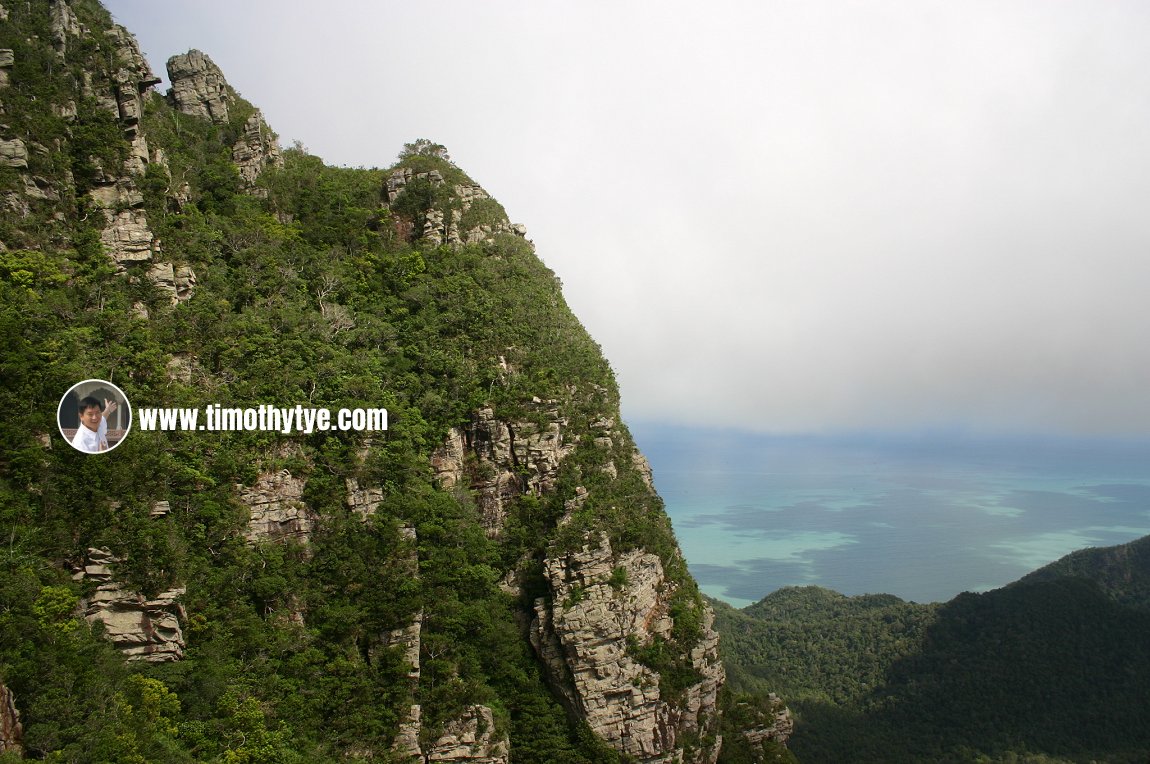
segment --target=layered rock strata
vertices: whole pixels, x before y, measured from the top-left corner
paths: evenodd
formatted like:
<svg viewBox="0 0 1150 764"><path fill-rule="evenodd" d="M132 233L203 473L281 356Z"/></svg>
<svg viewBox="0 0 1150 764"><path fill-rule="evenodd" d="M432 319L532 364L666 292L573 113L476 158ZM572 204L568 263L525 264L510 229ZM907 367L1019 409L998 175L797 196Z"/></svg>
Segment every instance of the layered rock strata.
<svg viewBox="0 0 1150 764"><path fill-rule="evenodd" d="M90 598L81 604L84 618L92 623L98 621L103 624L106 637L130 660L162 662L182 659L185 646L181 623L186 621L186 614L178 599L185 593L185 588L174 588L149 599L113 580L112 565L117 561L107 549L88 549L88 561L79 578L98 582L97 589Z"/></svg>
<svg viewBox="0 0 1150 764"><path fill-rule="evenodd" d="M465 709L460 717L446 724L442 735L433 743L428 746L423 758L427 762L465 762L469 764L507 764L509 760L509 745L506 733L498 735L491 708L481 705L474 705Z"/></svg>
<svg viewBox="0 0 1150 764"><path fill-rule="evenodd" d="M249 510L249 520L245 533L247 540L252 543L292 539L304 543L308 542L315 523L315 514L301 501L306 481L295 477L287 469L276 472L266 472L260 473L254 486L236 485L240 500Z"/></svg>
<svg viewBox="0 0 1150 764"><path fill-rule="evenodd" d="M441 488L451 489L461 484L466 476L470 488L475 491L483 525L490 537L499 535L506 518L508 503L516 496L526 494L540 496L554 489L561 461L574 449L579 439L567 432L568 420L561 413L555 401L537 401L536 406L544 424L533 421L505 421L497 418L493 410L487 407L477 410L467 428L453 428L441 446L432 454L431 461Z"/></svg>
<svg viewBox="0 0 1150 764"><path fill-rule="evenodd" d="M770 693L768 697L769 710L759 712L760 719L757 725L741 733L753 747L759 747L765 742L772 742L785 745L793 733L794 727L794 721L790 711L776 694Z"/></svg>
<svg viewBox="0 0 1150 764"><path fill-rule="evenodd" d="M672 702L661 694L659 674L636 660L635 649L671 638L673 623L668 610L673 589L657 556L638 550L616 554L605 536L599 536L575 552L544 561L552 596L536 599L530 637L533 645L546 667L549 678L568 706L600 736L621 752L647 764L688 761L714 763L719 745L697 749L685 760L681 741L686 734L703 740L717 729L717 694L725 677L718 655L718 636L712 627L712 615L706 610L701 641L689 651L691 666L702 679L688 688L683 699Z"/></svg>
<svg viewBox="0 0 1150 764"><path fill-rule="evenodd" d="M228 123L237 104L237 97L217 65L204 53L193 49L184 54L173 56L167 61L167 71L172 85L168 92L169 101L182 113L206 119L218 124ZM256 182L265 169L274 166L282 166L283 160L277 138L257 109L252 112L245 121L239 137L232 147L232 156L240 175L242 189L250 193L260 193Z"/></svg>
<svg viewBox="0 0 1150 764"><path fill-rule="evenodd" d="M419 234L426 241L435 246L492 243L500 233L526 238L527 228L521 224L512 224L503 214L487 222L477 222L465 228L464 221L473 205L483 200L493 200L483 188L473 183L453 184L450 195L452 202L444 206L434 206L424 211L424 225ZM389 205L394 204L410 183L416 180L424 180L434 188L446 186L446 181L440 171L415 172L410 167L396 169L386 180L385 189Z"/></svg>

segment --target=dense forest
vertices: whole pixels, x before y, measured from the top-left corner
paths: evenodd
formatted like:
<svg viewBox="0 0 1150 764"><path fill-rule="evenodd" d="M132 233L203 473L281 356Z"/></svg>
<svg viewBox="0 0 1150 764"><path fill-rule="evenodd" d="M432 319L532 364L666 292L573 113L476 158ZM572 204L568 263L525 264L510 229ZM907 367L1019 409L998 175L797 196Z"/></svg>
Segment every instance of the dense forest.
<svg viewBox="0 0 1150 764"><path fill-rule="evenodd" d="M563 300L560 284L502 210L431 140L413 140L387 169L334 168L299 146L277 152L260 143L269 131L253 105L223 84L201 117L154 90L130 38L95 0L6 2L0 32L4 161L0 163L0 314L3 423L0 432L0 686L16 700L24 756L60 762L282 762L409 761L420 746L441 751L446 730L471 745L466 759L559 762L633 761L627 742L588 726L575 680L539 657L567 636L543 628L598 597L632 605L644 585L631 571L650 572L659 631L631 634L619 658L652 711L682 720L688 699L698 717L661 736L647 760L717 753L715 681L699 674L709 627L706 610L626 427L618 419L618 393L610 367ZM112 381L137 406L387 408L389 429L382 433L162 432L136 429L108 455L79 454L57 435L57 402L70 385L90 377ZM614 571L557 593L564 567L599 549L611 552ZM439 480L432 459L456 433L467 437L457 483ZM258 492L293 519L269 537L253 525ZM102 597L146 626L142 635L117 635ZM539 453L482 440L493 431L562 456L543 472ZM268 149L256 178L241 169L253 146ZM114 256L126 235L148 234L142 250ZM445 219L468 240L426 235ZM121 637L141 640L136 660L125 660Z"/></svg>
<svg viewBox="0 0 1150 764"><path fill-rule="evenodd" d="M1146 762L1150 756L1150 599L1146 598L1150 537L1118 547L1078 551L1008 586L982 594L965 593L944 604L914 604L886 594L850 597L815 587L782 589L742 611L714 602L731 689L779 692L798 716L791 748L803 762L909 762L932 761L1040 762Z"/></svg>

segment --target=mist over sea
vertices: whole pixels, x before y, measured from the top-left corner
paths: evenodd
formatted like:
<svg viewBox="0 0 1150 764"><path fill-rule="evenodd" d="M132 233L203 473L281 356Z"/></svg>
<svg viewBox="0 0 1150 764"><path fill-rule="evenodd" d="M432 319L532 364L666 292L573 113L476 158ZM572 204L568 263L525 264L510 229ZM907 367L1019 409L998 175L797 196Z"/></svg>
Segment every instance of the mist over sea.
<svg viewBox="0 0 1150 764"><path fill-rule="evenodd" d="M1002 586L1078 548L1119 544L1150 534L1150 439L1015 437L974 437L943 433L912 436L867 435L777 436L632 422L629 427L653 468L656 488L662 496L690 568L705 593L742 607L783 586L816 584L851 595L882 592L919 602L944 601L963 591L982 591Z"/></svg>

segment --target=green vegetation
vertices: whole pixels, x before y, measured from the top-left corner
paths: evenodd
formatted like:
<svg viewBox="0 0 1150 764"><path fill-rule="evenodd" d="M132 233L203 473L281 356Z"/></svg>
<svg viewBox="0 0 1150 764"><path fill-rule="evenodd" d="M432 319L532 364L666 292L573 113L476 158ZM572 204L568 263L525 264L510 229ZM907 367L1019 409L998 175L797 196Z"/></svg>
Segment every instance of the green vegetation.
<svg viewBox="0 0 1150 764"><path fill-rule="evenodd" d="M387 206L385 170L331 168L299 147L284 151L284 166L262 175L260 194L244 195L229 150L252 107L241 99L225 126L177 113L157 93L147 96L141 129L166 159L135 180L164 260L195 269L195 296L174 306L138 266L118 275L99 241L103 215L85 194L123 164L129 148L117 119L85 93L85 71L99 93L120 63L104 31L111 20L95 2L71 3L92 34L71 40L63 58L53 51L48 0L9 4L0 46L14 48L16 64L5 96L5 136L52 148L29 151L29 173L46 180L59 198L31 199L26 214L6 206L0 217L0 329L4 334L0 464L0 678L19 698L29 756L67 762L305 762L385 761L403 716L414 702L422 705L424 743L469 704L488 704L520 761L615 762L619 757L566 715L551 693L519 623L542 584L541 556L579 547L586 532L606 531L619 551L640 546L659 554L675 588L673 637L651 661L677 669L699 637L701 600L676 547L668 519L630 462L634 444L620 425L609 448L586 436L563 466L555 494L517 498L500 540L487 538L472 502L436 488L427 455L484 404L506 420L538 417L531 398L560 401L571 433L587 434L593 422L619 407L611 368L563 301L559 283L522 238L502 233L486 244L435 248L419 237L429 209L462 209L453 186L472 183L438 145L422 140L406 147L397 167L442 174L443 185L416 178ZM136 406L387 407L390 430L372 437L337 432L288 437L262 432L196 434L135 431L112 455L87 458L64 445L56 433L56 401L74 382L93 377L114 381ZM127 663L75 609L96 584L72 579L91 547L104 547L117 557L116 578L147 597L183 584L187 651L179 663ZM280 468L307 480L303 501L320 519L308 543L250 544L242 538L247 516L235 489ZM413 682L401 650L387 636L417 618L422 622L421 676ZM382 490L382 504L366 523L346 506L348 477ZM520 560L527 560L523 602L500 591L496 581ZM498 202L479 198L462 218L465 226L504 219ZM577 484L592 496L562 531L555 526ZM4 168L0 193L21 192L21 173ZM171 501L170 515L149 516L158 500ZM52 108L75 101L74 120ZM618 468L614 481L603 470L609 460ZM686 680L669 670L670 689Z"/></svg>
<svg viewBox="0 0 1150 764"><path fill-rule="evenodd" d="M1122 547L1076 553L1007 587L983 594L963 594L946 604L918 605L885 594L850 598L816 587L784 589L741 611L714 602L731 689L760 695L777 691L796 713L797 724L790 746L803 762L918 762L922 761L987 762L1144 762L1150 752L1150 709L1145 690L1150 684L1150 612L1142 595L1147 573L1147 538Z"/></svg>

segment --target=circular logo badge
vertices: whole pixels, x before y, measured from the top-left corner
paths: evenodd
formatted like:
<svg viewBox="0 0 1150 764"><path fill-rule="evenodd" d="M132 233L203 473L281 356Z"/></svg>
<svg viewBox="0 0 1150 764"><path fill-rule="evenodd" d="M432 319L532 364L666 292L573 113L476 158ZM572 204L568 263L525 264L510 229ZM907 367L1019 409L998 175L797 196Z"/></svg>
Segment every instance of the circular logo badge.
<svg viewBox="0 0 1150 764"><path fill-rule="evenodd" d="M105 380L87 379L72 386L60 400L57 414L58 426L62 436L76 450L86 453L103 453L115 449L130 432L132 421L131 405L123 391L114 384Z"/></svg>

